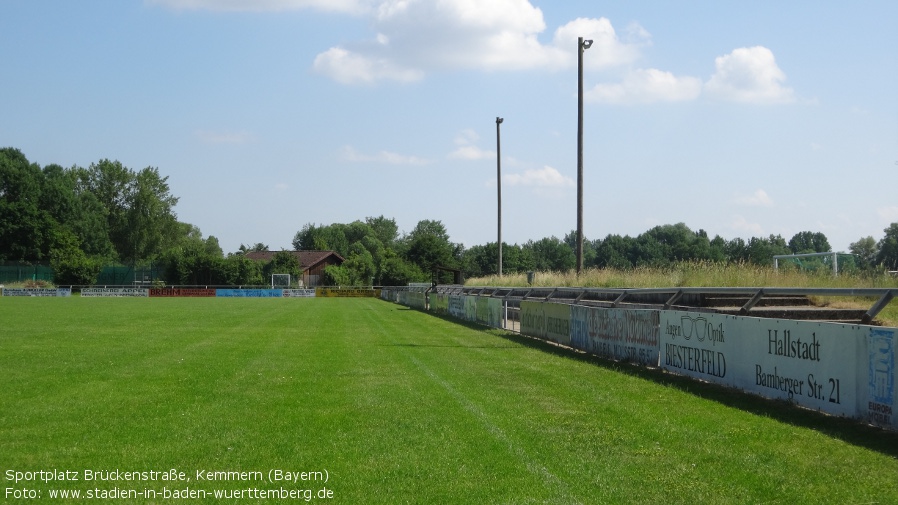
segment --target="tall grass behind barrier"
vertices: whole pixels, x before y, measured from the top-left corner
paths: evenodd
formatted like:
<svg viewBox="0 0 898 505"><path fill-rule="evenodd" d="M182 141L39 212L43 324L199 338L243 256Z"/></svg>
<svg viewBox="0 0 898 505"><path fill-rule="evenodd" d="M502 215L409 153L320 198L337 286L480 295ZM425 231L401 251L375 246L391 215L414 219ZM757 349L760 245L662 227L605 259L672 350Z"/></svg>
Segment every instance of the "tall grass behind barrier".
<svg viewBox="0 0 898 505"><path fill-rule="evenodd" d="M563 272L535 272L532 285L536 287L636 288L697 287L784 287L807 288L898 288L898 278L883 274L869 275L842 273L835 275L826 270L814 272L804 271L789 266L779 269L749 264L729 264L710 262L686 262L667 267L637 267L629 270L607 269L586 269L578 276L575 271ZM496 275L467 279L466 286L528 286L527 274ZM876 301L868 298L838 299L823 297L814 297L811 301L822 306L868 308ZM890 326L898 326L898 300L894 300L880 313L877 320Z"/></svg>

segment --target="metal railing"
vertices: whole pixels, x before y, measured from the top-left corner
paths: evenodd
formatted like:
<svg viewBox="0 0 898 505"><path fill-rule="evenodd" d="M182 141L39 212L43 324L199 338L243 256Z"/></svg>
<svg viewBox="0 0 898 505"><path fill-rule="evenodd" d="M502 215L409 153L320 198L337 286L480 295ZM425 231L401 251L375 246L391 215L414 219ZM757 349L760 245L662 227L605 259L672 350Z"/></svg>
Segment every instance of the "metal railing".
<svg viewBox="0 0 898 505"><path fill-rule="evenodd" d="M731 287L610 288L532 287L493 287L450 285L439 285L430 289L434 292L450 294L497 297L509 302L509 307L517 307L522 300L550 301L613 308L653 308L665 310L687 308L691 310L702 309L703 301L708 296L739 296L749 298L739 309L740 315L751 315L752 311L764 297L802 296L873 298L877 299L861 318L861 323L868 324L898 295L898 288L827 288Z"/></svg>

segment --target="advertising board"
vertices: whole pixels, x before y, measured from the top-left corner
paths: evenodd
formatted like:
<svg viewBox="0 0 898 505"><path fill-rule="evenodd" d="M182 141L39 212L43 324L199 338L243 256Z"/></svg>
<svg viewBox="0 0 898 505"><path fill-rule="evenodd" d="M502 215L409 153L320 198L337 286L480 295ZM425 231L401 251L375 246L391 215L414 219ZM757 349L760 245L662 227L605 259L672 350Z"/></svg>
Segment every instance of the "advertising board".
<svg viewBox="0 0 898 505"><path fill-rule="evenodd" d="M71 296L71 288L3 288L0 292L2 292L2 296L13 297L66 297Z"/></svg>
<svg viewBox="0 0 898 505"><path fill-rule="evenodd" d="M316 297L380 297L381 291L370 288L334 288L318 287L316 290Z"/></svg>
<svg viewBox="0 0 898 505"><path fill-rule="evenodd" d="M264 298L279 298L283 296L284 289L215 289L215 297L241 297Z"/></svg>
<svg viewBox="0 0 898 505"><path fill-rule="evenodd" d="M898 428L898 419L895 415L895 410L898 406L895 396L896 368L895 356L896 334L896 328L869 328L867 339L867 363L865 391L866 397L859 407L860 412L870 423L883 427Z"/></svg>
<svg viewBox="0 0 898 505"><path fill-rule="evenodd" d="M149 289L145 288L81 288L81 297L149 297Z"/></svg>
<svg viewBox="0 0 898 505"><path fill-rule="evenodd" d="M638 310L576 306L571 306L571 346L593 354L617 360L626 361L651 366L657 366L659 357L659 312L655 310Z"/></svg>
<svg viewBox="0 0 898 505"><path fill-rule="evenodd" d="M216 297L216 289L190 288L151 288L149 291L149 297Z"/></svg>
<svg viewBox="0 0 898 505"><path fill-rule="evenodd" d="M858 401L858 360L861 349L865 347L866 334L857 326L827 323L755 318L693 312L661 311L660 320L661 340L660 365L667 370L751 392L770 398L788 400L806 407L837 415L856 416Z"/></svg>
<svg viewBox="0 0 898 505"><path fill-rule="evenodd" d="M521 333L557 342L564 345L570 345L571 305L565 304L540 302L524 300L521 304Z"/></svg>
<svg viewBox="0 0 898 505"><path fill-rule="evenodd" d="M292 298L308 298L315 297L316 293L315 289L285 289L281 292L283 297Z"/></svg>

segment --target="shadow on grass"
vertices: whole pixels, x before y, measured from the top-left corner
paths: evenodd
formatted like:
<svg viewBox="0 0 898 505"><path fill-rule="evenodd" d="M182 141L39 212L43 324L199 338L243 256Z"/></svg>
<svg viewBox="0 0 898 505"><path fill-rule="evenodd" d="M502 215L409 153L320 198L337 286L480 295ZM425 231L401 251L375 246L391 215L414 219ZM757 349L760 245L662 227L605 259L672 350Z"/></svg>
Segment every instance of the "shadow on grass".
<svg viewBox="0 0 898 505"><path fill-rule="evenodd" d="M760 416L766 417L795 426L809 429L839 440L893 457L898 459L898 433L866 424L858 420L829 415L798 406L785 401L767 399L760 396L664 371L660 368L651 368L625 362L619 362L506 330L485 327L481 324L457 319L450 316L423 311L419 311L432 317L488 334L528 348L583 362L612 371L625 374L686 392L692 395ZM424 347L416 344L393 344L414 347ZM416 310L403 306L395 310ZM497 349L507 349L512 347L491 346Z"/></svg>
<svg viewBox="0 0 898 505"><path fill-rule="evenodd" d="M808 409L780 400L772 400L719 385L700 381L689 377L670 373L658 368L651 368L629 363L615 361L554 344L546 341L502 330L488 329L475 325L479 330L517 344L561 357L588 363L594 366L646 380L665 386L675 388L693 395L750 413L811 430L839 440L893 457L898 458L898 433L869 425L857 420L829 415Z"/></svg>

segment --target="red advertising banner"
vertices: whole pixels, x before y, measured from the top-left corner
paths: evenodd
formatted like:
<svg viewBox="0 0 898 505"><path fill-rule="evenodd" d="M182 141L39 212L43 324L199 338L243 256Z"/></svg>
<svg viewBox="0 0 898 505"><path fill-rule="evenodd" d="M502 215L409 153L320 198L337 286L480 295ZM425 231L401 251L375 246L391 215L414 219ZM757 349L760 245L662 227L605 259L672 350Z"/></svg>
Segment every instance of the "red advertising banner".
<svg viewBox="0 0 898 505"><path fill-rule="evenodd" d="M216 297L216 289L175 288L165 288L155 289L149 289L149 297Z"/></svg>

